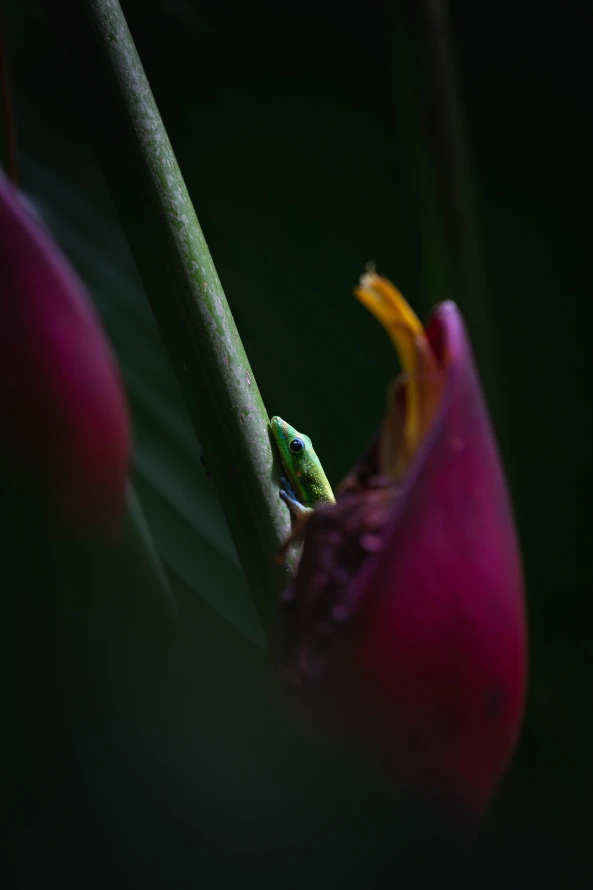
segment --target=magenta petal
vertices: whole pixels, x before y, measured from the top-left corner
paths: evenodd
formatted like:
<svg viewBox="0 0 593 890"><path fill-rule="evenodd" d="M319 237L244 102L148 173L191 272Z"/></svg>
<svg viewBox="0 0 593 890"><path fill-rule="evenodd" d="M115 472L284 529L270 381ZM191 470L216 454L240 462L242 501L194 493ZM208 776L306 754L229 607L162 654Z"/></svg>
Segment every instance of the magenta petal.
<svg viewBox="0 0 593 890"><path fill-rule="evenodd" d="M371 730L401 778L475 814L487 804L513 752L522 717L526 678L526 635L522 573L512 513L501 464L476 373L470 347L459 311L452 302L438 306L427 331L432 343L447 356L447 377L443 400L432 431L412 465L384 531L383 548L365 562L347 594L354 611L352 620L336 640L332 672L358 723Z"/></svg>
<svg viewBox="0 0 593 890"><path fill-rule="evenodd" d="M117 367L97 316L80 281L51 238L30 215L13 187L0 173L0 409L2 413L1 475L19 488L33 488L48 501L52 515L73 525L114 532L123 513L130 447L130 436L127 406Z"/></svg>

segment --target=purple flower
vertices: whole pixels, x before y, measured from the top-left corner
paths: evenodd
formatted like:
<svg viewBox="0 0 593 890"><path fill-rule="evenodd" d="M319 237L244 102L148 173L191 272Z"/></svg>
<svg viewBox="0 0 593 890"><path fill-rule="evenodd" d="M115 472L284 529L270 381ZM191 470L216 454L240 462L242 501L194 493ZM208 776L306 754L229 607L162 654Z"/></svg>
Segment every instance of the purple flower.
<svg viewBox="0 0 593 890"><path fill-rule="evenodd" d="M27 495L33 492L46 503L50 518L78 530L90 529L106 534L116 534L124 509L130 449L130 431L125 397L116 364L96 314L80 281L50 236L31 215L13 185L0 173L0 404L3 431L0 448L3 483Z"/></svg>
<svg viewBox="0 0 593 890"><path fill-rule="evenodd" d="M385 327L399 354L403 372L389 389L386 414L375 441L338 490L336 505L319 507L303 529L304 546L297 576L281 600L279 649L282 672L304 701L315 706L336 725L371 744L396 782L466 816L477 817L491 798L515 747L524 705L527 648L521 564L507 488L464 325L455 303L437 305L425 330L399 292L386 280L371 272L363 277L356 294Z"/></svg>

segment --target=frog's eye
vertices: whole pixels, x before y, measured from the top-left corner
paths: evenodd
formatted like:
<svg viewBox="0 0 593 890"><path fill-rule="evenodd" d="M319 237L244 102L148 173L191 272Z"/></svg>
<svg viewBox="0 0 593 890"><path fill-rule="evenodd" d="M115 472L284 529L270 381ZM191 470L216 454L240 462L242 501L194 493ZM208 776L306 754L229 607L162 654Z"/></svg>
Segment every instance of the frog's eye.
<svg viewBox="0 0 593 890"><path fill-rule="evenodd" d="M305 446L304 441L300 438L296 437L290 441L289 445L289 449L291 453L295 454L299 454L304 450Z"/></svg>

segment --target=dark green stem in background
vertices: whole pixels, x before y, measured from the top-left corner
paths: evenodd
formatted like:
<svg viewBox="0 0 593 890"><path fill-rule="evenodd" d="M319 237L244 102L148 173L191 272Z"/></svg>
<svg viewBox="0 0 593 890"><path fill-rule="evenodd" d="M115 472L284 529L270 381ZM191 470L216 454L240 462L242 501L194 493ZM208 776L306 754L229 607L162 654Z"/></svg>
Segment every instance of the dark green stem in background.
<svg viewBox="0 0 593 890"><path fill-rule="evenodd" d="M269 439L267 414L155 101L121 9L117 0L84 0L88 21L81 20L77 65L85 69L89 79L87 112L91 119L91 135L98 148L107 179L202 448L208 471L214 481L238 554L264 625L268 625L275 598L290 574L290 566L276 567L273 558L290 531L289 514L279 497L280 465Z"/></svg>
<svg viewBox="0 0 593 890"><path fill-rule="evenodd" d="M498 356L495 312L489 295L462 103L455 67L454 54L448 19L446 0L394 0L392 60L395 93L403 122L401 129L410 143L410 164L420 205L422 236L425 246L424 270L429 298L433 304L446 299L454 300L459 306L467 324L494 424L508 469L510 458L507 434L504 386Z"/></svg>
<svg viewBox="0 0 593 890"><path fill-rule="evenodd" d="M13 183L17 185L19 181L18 172L16 128L11 94L9 64L7 49L7 42L4 35L4 25L1 7L0 9L0 163L4 168L6 173Z"/></svg>

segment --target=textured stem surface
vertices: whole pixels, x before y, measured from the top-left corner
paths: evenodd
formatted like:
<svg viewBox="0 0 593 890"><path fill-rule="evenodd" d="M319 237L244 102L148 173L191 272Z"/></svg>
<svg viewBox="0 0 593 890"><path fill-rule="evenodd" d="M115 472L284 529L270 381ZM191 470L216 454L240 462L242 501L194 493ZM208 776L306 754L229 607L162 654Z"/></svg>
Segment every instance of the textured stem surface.
<svg viewBox="0 0 593 890"><path fill-rule="evenodd" d="M155 316L172 361L211 476L217 491L260 616L267 623L276 596L291 572L290 562L280 569L273 558L290 532L289 514L279 498L280 463L271 443L266 411L178 165L118 0L86 0L85 6L96 40L88 39L89 82L98 95L89 97L90 114L100 118L92 122L109 184ZM97 66L97 54L104 65Z"/></svg>

